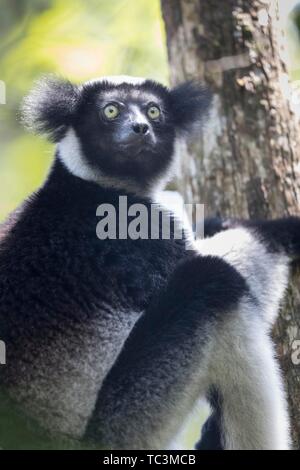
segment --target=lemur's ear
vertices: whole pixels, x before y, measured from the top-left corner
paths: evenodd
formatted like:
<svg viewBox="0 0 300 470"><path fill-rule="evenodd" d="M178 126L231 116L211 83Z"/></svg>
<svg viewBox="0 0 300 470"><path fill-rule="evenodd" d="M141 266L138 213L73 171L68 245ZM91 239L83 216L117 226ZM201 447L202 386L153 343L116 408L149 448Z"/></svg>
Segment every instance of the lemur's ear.
<svg viewBox="0 0 300 470"><path fill-rule="evenodd" d="M51 75L43 77L37 81L34 87L27 97L25 97L21 110L21 119L26 128L36 133L46 135L51 141L56 142L62 138L76 110L79 103L80 95L79 88L66 80Z"/></svg>
<svg viewBox="0 0 300 470"><path fill-rule="evenodd" d="M198 123L201 124L205 115L208 111L211 101L211 92L204 86L194 81L189 81L179 85L170 91L172 114L177 128L179 132L189 132L193 130Z"/></svg>

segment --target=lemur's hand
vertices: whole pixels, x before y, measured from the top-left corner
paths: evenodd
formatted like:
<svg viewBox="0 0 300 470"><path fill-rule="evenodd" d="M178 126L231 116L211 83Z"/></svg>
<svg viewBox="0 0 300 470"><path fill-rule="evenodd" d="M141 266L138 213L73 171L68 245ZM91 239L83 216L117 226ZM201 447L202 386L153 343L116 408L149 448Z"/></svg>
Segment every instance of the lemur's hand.
<svg viewBox="0 0 300 470"><path fill-rule="evenodd" d="M216 234L224 230L223 225L224 220L219 217L208 217L210 218L205 218L204 223L204 237L206 238L211 237Z"/></svg>
<svg viewBox="0 0 300 470"><path fill-rule="evenodd" d="M204 220L204 237L207 238L211 237L216 234L222 231L227 230L231 228L234 228L240 225L238 219L234 219L226 218L226 219L218 217L209 217Z"/></svg>
<svg viewBox="0 0 300 470"><path fill-rule="evenodd" d="M270 251L276 252L284 254L292 261L300 262L300 217L291 216L274 220L252 221L252 220L243 222L244 226L254 230L261 239L267 244Z"/></svg>

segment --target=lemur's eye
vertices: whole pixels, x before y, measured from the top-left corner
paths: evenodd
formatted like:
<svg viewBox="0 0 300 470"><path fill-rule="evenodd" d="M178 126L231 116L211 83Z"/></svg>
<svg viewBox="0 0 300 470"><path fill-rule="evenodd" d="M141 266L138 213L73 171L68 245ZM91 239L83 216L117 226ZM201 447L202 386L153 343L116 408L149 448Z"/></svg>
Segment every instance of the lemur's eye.
<svg viewBox="0 0 300 470"><path fill-rule="evenodd" d="M104 114L107 119L114 119L119 115L120 111L117 105L113 104L109 104L105 106L104 110Z"/></svg>
<svg viewBox="0 0 300 470"><path fill-rule="evenodd" d="M159 118L161 113L160 109L157 106L153 105L149 107L147 111L147 114L149 118L154 120Z"/></svg>

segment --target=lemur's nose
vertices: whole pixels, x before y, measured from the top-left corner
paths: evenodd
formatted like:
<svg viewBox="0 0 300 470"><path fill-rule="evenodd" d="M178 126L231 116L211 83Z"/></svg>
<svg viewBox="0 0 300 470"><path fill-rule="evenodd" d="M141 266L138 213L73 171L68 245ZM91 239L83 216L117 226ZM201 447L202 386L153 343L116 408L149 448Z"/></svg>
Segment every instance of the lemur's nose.
<svg viewBox="0 0 300 470"><path fill-rule="evenodd" d="M133 131L137 134L145 135L149 132L149 128L148 124L144 123L134 123L132 126Z"/></svg>

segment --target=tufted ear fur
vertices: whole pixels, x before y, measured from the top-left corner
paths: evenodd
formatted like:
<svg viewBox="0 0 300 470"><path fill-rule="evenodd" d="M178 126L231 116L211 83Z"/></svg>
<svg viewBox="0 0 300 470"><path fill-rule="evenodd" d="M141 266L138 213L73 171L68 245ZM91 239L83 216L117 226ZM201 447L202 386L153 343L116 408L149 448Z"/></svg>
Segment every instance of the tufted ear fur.
<svg viewBox="0 0 300 470"><path fill-rule="evenodd" d="M63 136L78 106L80 98L80 92L78 87L66 80L65 80L52 75L43 77L37 81L34 87L27 97L25 97L21 110L21 119L25 127L36 133L46 135L52 142L58 142Z"/></svg>
<svg viewBox="0 0 300 470"><path fill-rule="evenodd" d="M212 96L210 91L204 86L194 81L188 81L177 86L170 91L171 105L172 112L175 124L179 132L184 132L188 133L194 130L196 124L201 124L205 115L208 111L211 101Z"/></svg>

